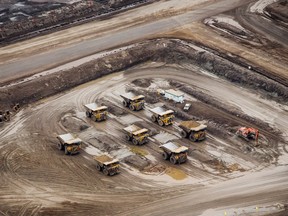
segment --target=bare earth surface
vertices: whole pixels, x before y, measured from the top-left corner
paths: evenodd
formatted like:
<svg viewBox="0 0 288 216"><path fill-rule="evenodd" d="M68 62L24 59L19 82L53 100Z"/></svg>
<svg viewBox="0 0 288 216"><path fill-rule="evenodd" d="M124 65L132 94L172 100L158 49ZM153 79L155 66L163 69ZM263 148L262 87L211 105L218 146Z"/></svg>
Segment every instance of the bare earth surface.
<svg viewBox="0 0 288 216"><path fill-rule="evenodd" d="M255 1L180 1L169 0L131 10L100 22L94 22L0 48L0 99L23 94L31 94L36 102L22 105L20 112L12 112L11 121L0 124L0 215L147 215L256 216L263 215L288 216L288 127L287 74L288 59L286 34L269 35L269 19L262 14L250 14ZM176 51L152 56L155 61L142 61L119 71L112 71L112 60L104 57L119 53L115 63L129 62L125 45L154 37L168 37L186 39L177 41L183 48L184 52ZM33 90L37 85L26 88L30 83L43 81L53 73L61 79L66 71L77 71L77 78L86 80L86 76L78 76L82 70L94 68L95 74L102 65L113 73L72 88L68 78L61 81L66 85L65 90L42 100ZM180 137L179 122L188 119L198 120L208 125L207 137L204 141L195 143ZM172 140L189 148L187 163L175 165L162 159L160 145ZM84 141L81 152L70 157L58 150L56 135L71 132ZM98 171L92 156L106 154L121 161L121 173L111 178ZM131 124L148 128L151 135L148 143L142 146L136 146L125 140L123 129ZM175 124L162 128L151 121L150 108L164 105L176 111ZM133 91L146 96L145 110L133 112L123 106L120 94L128 91ZM86 117L84 105L93 102L108 106L108 120L103 122L94 122ZM193 104L188 112L183 111L184 104L178 104L165 100L157 93L157 89L167 89L171 88L184 92L186 101ZM183 54L190 49L201 56L206 52L229 60L229 64L223 61L223 75L216 73L218 60L200 59L193 61ZM247 142L234 134L240 126L250 126L260 129L259 145L252 141ZM255 85L231 81L227 74L232 66L242 77L246 69L255 74ZM275 83L275 92L270 92L264 87ZM277 31L284 33L288 30L282 25L277 26ZM159 40L159 47L168 46L168 42ZM282 95L275 93L277 89L285 89ZM46 81L47 93L53 87ZM44 70L61 65L49 73ZM265 81L260 87L257 82L260 78ZM33 77L28 76L39 72L44 73ZM103 52L116 47L121 48L108 52ZM158 52L151 50L151 56ZM8 101L1 101L1 107ZM15 88L10 93L5 90ZM258 20L264 20L261 26ZM90 62L98 57L98 61ZM99 53L92 57L88 55ZM250 26L254 22L259 24Z"/></svg>

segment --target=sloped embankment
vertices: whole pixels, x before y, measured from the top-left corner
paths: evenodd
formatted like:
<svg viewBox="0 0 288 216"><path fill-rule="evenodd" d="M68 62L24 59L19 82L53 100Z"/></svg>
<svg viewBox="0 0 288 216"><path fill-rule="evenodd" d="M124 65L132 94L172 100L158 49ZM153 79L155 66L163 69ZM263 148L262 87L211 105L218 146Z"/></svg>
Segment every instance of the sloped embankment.
<svg viewBox="0 0 288 216"><path fill-rule="evenodd" d="M0 98L3 109L15 103L26 104L71 88L76 86L109 74L126 69L133 66L144 62L151 61L179 64L188 62L199 66L223 78L240 85L259 90L263 92L270 97L276 100L288 100L288 87L281 84L245 67L240 66L224 58L207 51L193 49L188 43L181 43L184 41L169 39L158 39L144 42L125 50L120 51L67 70L48 75L9 87L4 87L0 89Z"/></svg>

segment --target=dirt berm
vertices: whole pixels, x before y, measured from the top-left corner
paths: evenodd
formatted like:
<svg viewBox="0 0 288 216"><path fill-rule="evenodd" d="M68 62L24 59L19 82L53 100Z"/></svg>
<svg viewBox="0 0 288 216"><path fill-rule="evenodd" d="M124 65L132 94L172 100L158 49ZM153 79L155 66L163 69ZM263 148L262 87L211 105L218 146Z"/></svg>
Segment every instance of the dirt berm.
<svg viewBox="0 0 288 216"><path fill-rule="evenodd" d="M287 14L288 8L288 1L286 0L280 0L280 1L273 3L269 5L265 8L265 11L267 11L273 19L279 20L282 21L287 24L288 20L288 12Z"/></svg>
<svg viewBox="0 0 288 216"><path fill-rule="evenodd" d="M0 88L0 99L1 105L0 109L9 109L10 105L15 103L26 104L57 93L114 72L120 71L141 63L149 61L163 62L176 64L185 63L195 64L221 77L237 84L262 91L265 91L265 95L270 95L271 99L287 101L288 97L288 87L278 83L252 70L247 69L209 52L203 51L199 52L181 41L172 39L157 39L146 41L136 45L131 48L121 51L67 70L48 75L32 80L15 85Z"/></svg>

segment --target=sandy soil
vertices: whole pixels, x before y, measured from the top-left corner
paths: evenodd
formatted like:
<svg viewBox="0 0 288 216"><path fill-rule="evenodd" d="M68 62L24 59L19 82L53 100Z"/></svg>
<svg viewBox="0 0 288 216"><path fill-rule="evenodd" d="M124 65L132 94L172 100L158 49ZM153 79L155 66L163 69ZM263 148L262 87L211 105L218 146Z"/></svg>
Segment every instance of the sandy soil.
<svg viewBox="0 0 288 216"><path fill-rule="evenodd" d="M243 27L230 13L213 17L207 23L210 27L200 23L192 23L165 36L181 37L192 41L158 39L153 49L144 42L119 51L105 53L84 65L75 65L66 71L43 74L26 81L1 87L1 105L22 101L25 105L19 112L14 112L10 121L0 125L0 181L0 215L87 215L91 214L104 215L200 215L204 216L237 215L287 215L287 184L288 124L287 111L287 56L284 47L271 46L268 37L263 41L257 32ZM179 122L188 119L198 120L208 125L207 137L204 141L195 143L180 137ZM159 145L168 141L175 141L189 148L187 162L180 165L174 165L162 159ZM70 132L81 138L84 142L81 152L73 156L67 156L57 149L57 134ZM121 174L112 177L108 177L97 171L93 155L107 154L121 161ZM141 146L135 146L125 140L123 128L131 124L136 124L149 129L151 136L148 144ZM176 111L176 118L173 126L161 127L151 121L150 108L163 105ZM123 107L120 94L130 90L146 95L146 105L143 111L133 112ZM174 88L184 92L186 101L193 104L189 112L183 112L183 104L178 104L165 100L155 92L160 88L165 89ZM96 123L86 117L83 105L92 102L108 106L109 115L107 121ZM251 126L260 129L259 145L255 146L254 141L247 142L236 136L235 131L241 126ZM11 56L7 56L7 61L13 61L20 56L16 46L2 50L2 56L11 49ZM248 39L239 35L240 29L244 36L260 39L249 43L237 43ZM37 45L24 54L38 52ZM165 1L168 8L177 1ZM23 49L30 44L22 42L19 46ZM33 41L41 47L44 40ZM266 56L263 51L269 47L271 51Z"/></svg>
<svg viewBox="0 0 288 216"><path fill-rule="evenodd" d="M6 183L1 186L2 207L1 211L10 214L37 214L41 215L82 214L81 212L103 212L109 215L132 208L137 203L144 203L163 198L172 193L178 196L182 193L198 187L213 184L240 176L245 172L249 173L261 170L272 163L277 165L278 158L282 153L281 134L278 140L274 138L269 128L259 127L262 133L260 141L263 145L256 148L235 136L231 131L236 127L248 123L240 118L233 121L227 112L202 102L200 98L194 100L193 106L201 108L202 114L195 112L194 108L187 114L192 118L199 117L210 125L225 124L220 133L216 133L212 126L208 131L208 138L202 143L192 143L185 139L180 139L177 123L173 126L163 128L150 122L150 113L148 109L158 105L147 103L145 110L140 112L132 112L123 108L119 94L130 88L145 92L149 95L158 88L170 88L169 80L179 81L179 84L192 86L203 91L202 98L207 94L243 111L248 109L255 111L249 116L258 118L264 111L268 113L276 103L268 103L261 97L261 93L242 88L224 80L211 76L208 71L199 72L198 68L190 69L175 66L159 68L149 64L145 64L127 71L108 76L80 86L70 91L39 101L20 111L1 131L2 172L6 173L1 177L1 181ZM132 123L143 124L145 121L150 130L156 131L158 135L152 136L149 143L141 147L141 151L132 148L131 143L126 142L121 129ZM158 146L169 140L175 140L189 148L189 161L179 166L173 166L168 162L162 160ZM95 123L85 117L83 104L95 101L101 102L103 98L118 109L124 109L125 113L118 117L118 112L111 111L107 122ZM67 156L57 149L56 133L72 132L85 141L83 149L79 155ZM119 159L122 163L122 171L119 175L109 178L98 172L92 159L93 155L97 155L107 153ZM279 121L284 120L284 128L288 126L283 105L277 104L279 108L270 127L283 131L278 125L282 125ZM174 105L159 98L160 103L174 107ZM142 84L133 80L142 78ZM266 119L260 119L266 122L271 119L268 115ZM150 84L142 85L146 78ZM124 193L126 198L119 199ZM181 122L178 117L175 122ZM192 94L186 97L193 98Z"/></svg>
<svg viewBox="0 0 288 216"><path fill-rule="evenodd" d="M78 26L43 36L31 39L30 40L16 43L1 48L0 53L1 60L0 64L3 64L6 59L8 62L27 55L32 55L41 52L49 50L51 51L51 48L57 48L81 42L81 41L86 40L100 36L104 34L112 34L122 29L125 29L143 23L154 21L161 18L171 16L171 14L176 15L192 9L198 4L208 2L196 0L190 1L184 0L178 1L172 0L174 1L157 2L151 5L147 5L128 12L124 12L119 16L114 17L100 21L91 22L84 25Z"/></svg>

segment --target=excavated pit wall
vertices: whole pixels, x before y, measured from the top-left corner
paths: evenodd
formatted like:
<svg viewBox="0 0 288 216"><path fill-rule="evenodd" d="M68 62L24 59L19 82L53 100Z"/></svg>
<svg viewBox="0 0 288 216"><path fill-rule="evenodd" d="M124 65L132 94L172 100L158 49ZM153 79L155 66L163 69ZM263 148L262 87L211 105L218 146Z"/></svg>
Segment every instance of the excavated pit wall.
<svg viewBox="0 0 288 216"><path fill-rule="evenodd" d="M0 110L7 109L13 104L19 103L22 104L27 104L52 95L90 81L112 73L127 69L135 65L149 61L154 61L178 64L188 62L199 66L215 74L239 85L263 91L266 95L270 95L273 99L278 100L287 101L288 97L288 88L285 86L247 69L237 65L223 58L208 52L198 51L182 43L178 40L168 39L156 39L143 42L126 50L121 51L67 70L48 75L13 86L0 88Z"/></svg>

